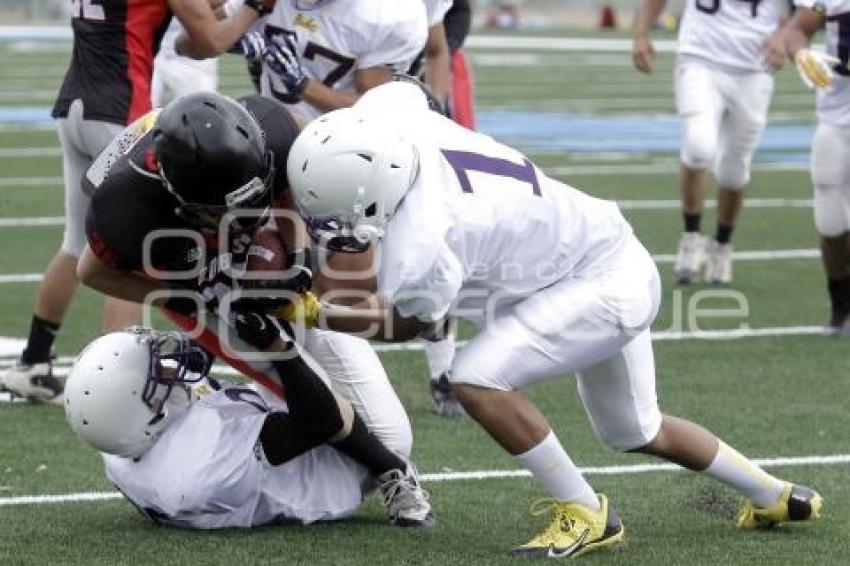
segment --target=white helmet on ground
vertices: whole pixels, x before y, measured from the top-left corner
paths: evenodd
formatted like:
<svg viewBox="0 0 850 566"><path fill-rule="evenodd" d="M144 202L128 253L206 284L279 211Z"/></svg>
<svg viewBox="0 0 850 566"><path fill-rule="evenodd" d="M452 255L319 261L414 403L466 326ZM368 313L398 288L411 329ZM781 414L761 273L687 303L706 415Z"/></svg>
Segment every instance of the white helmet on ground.
<svg viewBox="0 0 850 566"><path fill-rule="evenodd" d="M80 438L101 452L132 458L139 457L153 445L168 425L190 405L191 397L179 384L201 379L210 365L207 355L178 333L158 333L148 329L134 327L122 332L108 334L93 341L80 355L68 375L65 390L65 407L66 417L72 428ZM188 380L187 373L190 367L198 368L205 366L200 376ZM171 395L175 385L179 385L177 394Z"/></svg>
<svg viewBox="0 0 850 566"><path fill-rule="evenodd" d="M412 141L400 134L387 121L366 114L354 107L330 112L310 123L294 142L288 158L287 173L296 204L313 238L330 249L337 251L361 252L368 248L369 242L382 238L386 226L418 174L418 156Z"/></svg>

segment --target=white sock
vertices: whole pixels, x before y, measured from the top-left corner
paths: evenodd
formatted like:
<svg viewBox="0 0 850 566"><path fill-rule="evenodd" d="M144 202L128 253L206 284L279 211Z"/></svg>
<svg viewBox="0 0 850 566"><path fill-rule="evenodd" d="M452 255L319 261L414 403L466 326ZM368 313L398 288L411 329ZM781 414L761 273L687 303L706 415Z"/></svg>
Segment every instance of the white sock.
<svg viewBox="0 0 850 566"><path fill-rule="evenodd" d="M560 501L576 502L594 509L600 509L599 501L593 489L586 481L578 469L566 453L554 432L550 431L546 438L533 448L522 454L516 456L520 463L527 469L533 473L552 497Z"/></svg>
<svg viewBox="0 0 850 566"><path fill-rule="evenodd" d="M717 454L711 464L704 472L711 477L720 481L737 490L754 503L758 507L763 508L768 507L776 503L784 490L785 484L780 480L770 475L738 452L720 440Z"/></svg>
<svg viewBox="0 0 850 566"><path fill-rule="evenodd" d="M424 349L430 372L431 379L436 380L441 375L450 370L455 354L455 338L453 334L449 334L445 339L435 342L424 340Z"/></svg>

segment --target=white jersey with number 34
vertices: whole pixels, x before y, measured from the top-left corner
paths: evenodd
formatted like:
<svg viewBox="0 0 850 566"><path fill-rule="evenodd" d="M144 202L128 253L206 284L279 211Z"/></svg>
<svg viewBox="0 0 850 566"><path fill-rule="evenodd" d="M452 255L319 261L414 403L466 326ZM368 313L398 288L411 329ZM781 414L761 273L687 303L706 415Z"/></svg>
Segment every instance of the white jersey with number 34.
<svg viewBox="0 0 850 566"><path fill-rule="evenodd" d="M264 29L267 35L288 37L294 40L299 58L307 76L335 90L355 91L354 71L376 67L386 67L398 72L405 71L425 46L428 27L423 0L331 0L318 4L315 8L299 8L298 0L278 0L272 13L266 17ZM292 111L307 118L315 118L327 110L315 107L290 95L280 79L264 64L261 85L262 94L292 105Z"/></svg>
<svg viewBox="0 0 850 566"><path fill-rule="evenodd" d="M787 5L787 0L688 0L683 14L678 37L678 54L701 58L725 68L742 71L766 71L761 49L764 42L778 27Z"/></svg>
<svg viewBox="0 0 850 566"><path fill-rule="evenodd" d="M521 153L485 135L467 129L428 109L421 91L411 84L391 83L371 89L354 106L370 116L387 119L413 141L419 156L419 175L388 225L379 252L378 292L393 303L402 316L431 320L440 319L452 305L470 310L462 316L477 323L489 300L516 301L567 277L577 277L605 267L606 260L617 253L632 231L614 203L597 199L548 177Z"/></svg>

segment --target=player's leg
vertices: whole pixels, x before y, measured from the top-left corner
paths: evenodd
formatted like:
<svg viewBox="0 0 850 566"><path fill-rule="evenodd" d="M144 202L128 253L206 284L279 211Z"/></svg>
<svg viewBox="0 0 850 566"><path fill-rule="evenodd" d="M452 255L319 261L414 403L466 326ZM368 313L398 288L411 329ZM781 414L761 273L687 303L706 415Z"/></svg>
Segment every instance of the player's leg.
<svg viewBox="0 0 850 566"><path fill-rule="evenodd" d="M374 350L366 340L345 334L319 330L306 330L304 348L325 371L334 390L350 403L369 429L390 449L405 458L409 457L412 446L412 435L407 414L391 385L384 369Z"/></svg>
<svg viewBox="0 0 850 566"><path fill-rule="evenodd" d="M429 387L435 412L439 415L451 418L465 416L465 411L455 395L450 379L451 367L456 353L456 324L454 320L447 318L439 336L423 340L423 348L429 371Z"/></svg>
<svg viewBox="0 0 850 566"><path fill-rule="evenodd" d="M719 189L717 205L717 226L714 238L708 248L706 268L706 280L711 283L726 284L732 282L732 253L731 236L742 207L746 188L749 182L751 162L766 123L766 117L773 91L773 77L767 73L750 73L741 75L726 75L723 88L727 111L722 121L718 157L715 168L715 175Z"/></svg>
<svg viewBox="0 0 850 566"><path fill-rule="evenodd" d="M792 520L816 518L821 505L820 496L808 488L795 486L772 476L719 439L704 427L685 419L662 414L658 408L655 390L655 371L650 332L646 331L630 342L613 357L580 372L578 380L579 392L596 433L611 449L651 454L704 474L728 485L746 497L748 501L738 518L739 527L752 528Z"/></svg>
<svg viewBox="0 0 850 566"><path fill-rule="evenodd" d="M14 392L37 401L61 400L62 382L53 376L50 361L52 347L62 322L75 293L78 283L76 268L77 258L85 242L84 227L83 223L89 198L81 192L80 180L91 162L84 139L86 123L82 115L82 102L78 100L71 104L68 117L57 121L58 133L63 152L63 174L65 189L65 226L61 245L47 267L38 290L27 343L18 364L7 372L3 379L4 386Z"/></svg>
<svg viewBox="0 0 850 566"><path fill-rule="evenodd" d="M613 268L598 277L564 281L542 291L500 314L458 354L452 376L457 395L470 415L507 451L538 478L552 498L555 517L551 525L528 543L514 550L521 555L546 555L551 551L564 555L614 545L622 540L623 530L616 513L603 496L597 496L565 451L542 414L518 389L608 359L630 340L634 332L643 330L655 316L660 294L657 271L647 252L635 240L625 247L618 260L623 262L622 274ZM581 528L563 530L564 521L575 521ZM629 284L611 284L624 278ZM630 269L639 262L639 270Z"/></svg>
<svg viewBox="0 0 850 566"><path fill-rule="evenodd" d="M677 110L682 123L680 182L680 193L684 227L680 239L674 269L678 283L688 283L697 281L705 260L705 241L700 230L708 172L716 160L720 121L724 111L718 88L716 72L693 60L679 60L675 72L675 94Z"/></svg>
<svg viewBox="0 0 850 566"><path fill-rule="evenodd" d="M814 190L814 213L815 225L820 237L820 245L831 309L830 318L827 324L827 331L832 334L850 334L850 162L850 152L847 148L850 141L849 129L821 122L817 127L812 146L811 173Z"/></svg>

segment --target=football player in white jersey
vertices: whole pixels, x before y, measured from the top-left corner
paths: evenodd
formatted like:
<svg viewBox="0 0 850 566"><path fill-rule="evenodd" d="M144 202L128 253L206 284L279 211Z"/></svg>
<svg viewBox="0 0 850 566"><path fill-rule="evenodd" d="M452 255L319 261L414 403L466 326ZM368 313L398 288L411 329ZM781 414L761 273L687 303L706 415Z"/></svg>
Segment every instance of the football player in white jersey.
<svg viewBox="0 0 850 566"><path fill-rule="evenodd" d="M261 93L286 103L294 114L311 119L331 110L352 105L359 95L374 86L391 80L394 73L405 72L425 46L428 28L423 0L395 0L391 2L380 0L279 0L265 20L264 35L273 54L264 58Z"/></svg>
<svg viewBox="0 0 850 566"><path fill-rule="evenodd" d="M789 56L795 60L802 79L810 88L817 87L817 126L812 147L811 162L811 175L814 188L814 214L816 227L821 239L821 250L831 305L831 315L826 329L833 334L850 334L850 70L847 65L850 54L850 0L795 0L797 11L784 28ZM809 49L812 36L826 24L826 53Z"/></svg>
<svg viewBox="0 0 850 566"><path fill-rule="evenodd" d="M513 552L525 556L567 556L616 545L623 539L623 527L613 507L587 483L554 434L542 413L520 391L523 387L572 372L578 373L578 390L597 435L614 450L653 454L714 478L740 491L747 499L737 524L746 529L817 517L822 499L812 490L774 478L696 423L660 413L656 399L654 362L649 327L659 307L661 289L655 264L613 202L598 200L550 178L519 152L427 110L422 92L408 84L392 83L370 90L350 109L338 110L307 126L292 145L287 167L294 198L314 238L332 248L374 253L378 266L375 294L348 308L323 304L308 294L280 315L337 331L366 332L383 339L402 340L429 333L449 314L473 321L481 330L455 357L450 378L465 409L504 448L539 479L552 499L547 503L555 516L550 526Z"/></svg>
<svg viewBox="0 0 850 566"><path fill-rule="evenodd" d="M299 399L290 407L281 398L258 385L222 385L207 376L210 360L181 334L156 332L138 327L100 337L84 350L70 371L66 387L65 408L68 422L80 438L102 452L108 478L140 511L159 524L196 529L251 527L284 520L305 523L351 516L374 487L379 487L394 523L407 526L406 515L417 502L413 494L424 497L420 487L401 475L373 478L370 471L330 445L305 442L312 434L311 427L323 428L324 424L294 417ZM338 399L341 413L351 415L351 408ZM312 394L308 402L323 403ZM406 428L406 420L396 424Z"/></svg>
<svg viewBox="0 0 850 566"><path fill-rule="evenodd" d="M680 187L684 225L674 269L679 283L698 282L704 266L706 280L711 283L729 283L732 279L732 256L731 235L743 203L744 192L749 182L751 161L764 128L773 90L773 72L780 68L785 58L783 43L776 33L787 0L742 1L738 0L687 0L678 36L678 54L675 71L675 94L677 110L682 122ZM636 68L645 73L651 72L655 53L650 37L650 30L666 4L666 0L643 0L635 21L633 55ZM718 185L718 222L714 238L708 244L700 231L706 180L710 169Z"/></svg>

